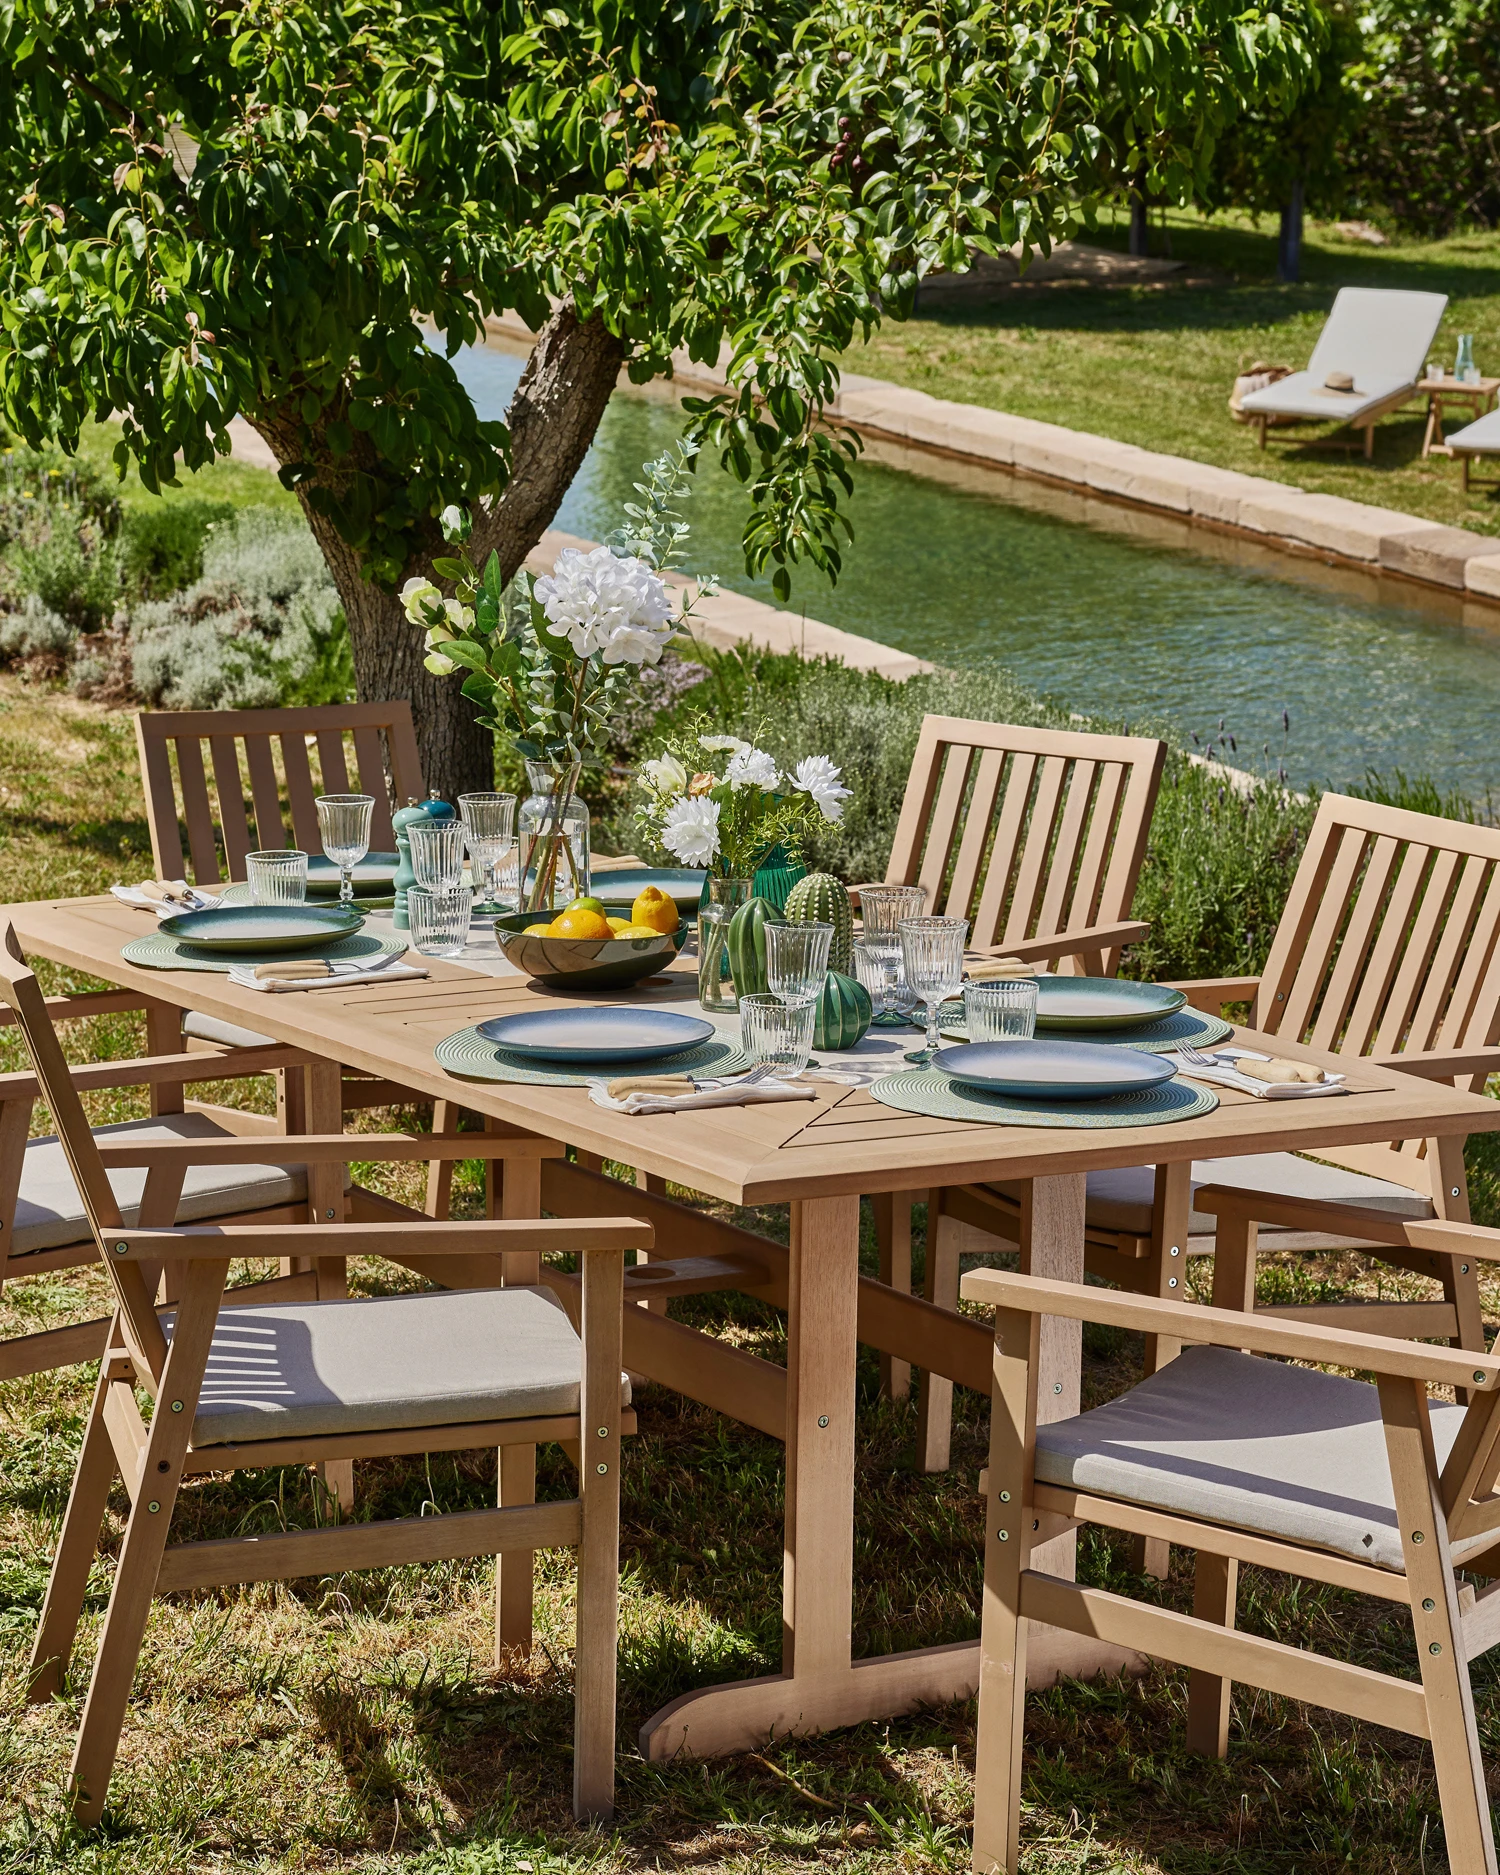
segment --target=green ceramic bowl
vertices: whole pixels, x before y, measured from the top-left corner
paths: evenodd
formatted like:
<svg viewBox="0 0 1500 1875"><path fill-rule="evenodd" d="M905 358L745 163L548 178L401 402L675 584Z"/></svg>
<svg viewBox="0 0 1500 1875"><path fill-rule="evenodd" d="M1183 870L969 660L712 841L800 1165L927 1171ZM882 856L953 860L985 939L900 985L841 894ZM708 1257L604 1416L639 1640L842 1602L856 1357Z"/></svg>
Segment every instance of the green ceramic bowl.
<svg viewBox="0 0 1500 1875"><path fill-rule="evenodd" d="M643 937L596 939L533 936L531 927L549 924L555 914L547 911L503 915L494 921L496 939L508 961L544 985L565 989L590 989L623 987L664 971L681 949L690 929L689 921L681 920L675 933Z"/></svg>
<svg viewBox="0 0 1500 1875"><path fill-rule="evenodd" d="M359 932L365 919L360 911L331 905L237 906L175 915L159 920L158 930L196 949L226 953L275 952L298 950L312 951Z"/></svg>

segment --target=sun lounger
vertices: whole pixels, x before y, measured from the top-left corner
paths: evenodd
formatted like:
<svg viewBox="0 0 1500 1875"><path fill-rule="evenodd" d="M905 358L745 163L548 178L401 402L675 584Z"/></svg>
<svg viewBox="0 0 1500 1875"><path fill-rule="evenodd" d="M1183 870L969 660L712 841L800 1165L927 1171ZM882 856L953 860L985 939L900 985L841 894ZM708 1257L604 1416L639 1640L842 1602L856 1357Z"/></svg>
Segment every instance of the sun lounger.
<svg viewBox="0 0 1500 1875"><path fill-rule="evenodd" d="M1265 447L1268 421L1273 418L1338 423L1363 431L1364 456L1369 460L1373 450L1373 425L1377 418L1411 400L1448 301L1444 295L1423 292L1341 288L1307 367L1241 399L1241 409L1259 424L1261 448ZM1352 388L1330 388L1342 378L1352 379Z"/></svg>
<svg viewBox="0 0 1500 1875"><path fill-rule="evenodd" d="M1452 454L1462 459L1465 491L1471 486L1471 464L1475 458L1490 457L1500 458L1500 408L1488 413L1447 437L1447 445Z"/></svg>

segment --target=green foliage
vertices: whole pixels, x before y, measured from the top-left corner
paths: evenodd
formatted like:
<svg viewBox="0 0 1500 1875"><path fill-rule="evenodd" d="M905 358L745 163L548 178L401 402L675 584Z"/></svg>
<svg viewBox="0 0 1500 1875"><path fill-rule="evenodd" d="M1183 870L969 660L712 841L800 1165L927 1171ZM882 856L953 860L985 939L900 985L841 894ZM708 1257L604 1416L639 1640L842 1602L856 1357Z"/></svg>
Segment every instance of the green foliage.
<svg viewBox="0 0 1500 1875"><path fill-rule="evenodd" d="M836 573L850 446L815 420L835 395L838 355L886 314L901 315L923 273L1017 241L1048 249L1121 174L1146 169L1153 192L1180 201L1207 175L1214 140L1249 96L1293 97L1308 75L1322 25L1311 0L1142 0L1000 7L991 0L839 0L569 8L495 0L303 0L225 13L196 0L146 0L113 9L84 0L17 0L0 13L0 409L27 440L73 445L96 412L124 412L118 459L153 488L227 448L226 421L240 411L276 433L288 484L355 549L368 576L389 586L432 549L441 511L498 495L511 475L504 426L480 421L447 361L423 341L426 320L451 352L478 335L484 314L512 307L539 325L563 295L617 338L636 381L667 373L675 346L704 361L731 349L731 391L692 406L698 430L751 489L746 555L784 591L800 560Z"/></svg>
<svg viewBox="0 0 1500 1875"><path fill-rule="evenodd" d="M235 515L230 503L191 499L172 502L155 501L146 506L135 506L126 511L121 530L120 574L123 586L133 598L158 599L191 586L202 577L205 540L211 528Z"/></svg>
<svg viewBox="0 0 1500 1875"><path fill-rule="evenodd" d="M1428 236L1445 235L1462 226L1500 226L1500 0L1372 0L1360 9L1363 46L1344 80L1358 104L1343 144L1342 161L1350 178L1349 207L1386 216L1398 226Z"/></svg>
<svg viewBox="0 0 1500 1875"><path fill-rule="evenodd" d="M1328 34L1318 53L1313 72L1300 94L1289 104L1271 96L1242 113L1219 139L1214 155L1211 186L1201 198L1206 206L1233 206L1258 212L1278 212L1290 202L1294 185L1302 185L1307 208L1317 212L1342 212L1347 189L1339 148L1358 115L1357 95L1349 72L1362 56L1363 42L1358 22L1345 4L1331 8Z"/></svg>

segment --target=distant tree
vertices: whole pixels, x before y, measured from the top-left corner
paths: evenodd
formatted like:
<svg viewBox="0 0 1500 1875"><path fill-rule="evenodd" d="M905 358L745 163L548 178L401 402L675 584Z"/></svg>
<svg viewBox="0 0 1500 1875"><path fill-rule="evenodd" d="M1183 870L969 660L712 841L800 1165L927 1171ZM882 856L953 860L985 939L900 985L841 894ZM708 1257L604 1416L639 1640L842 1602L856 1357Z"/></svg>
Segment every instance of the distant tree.
<svg viewBox="0 0 1500 1875"><path fill-rule="evenodd" d="M491 753L453 683L430 675L394 590L442 549L436 516L454 502L474 510L474 553L514 570L553 518L623 367L639 382L667 373L675 346L710 361L729 343L731 390L689 406L697 430L750 491L745 554L784 593L799 561L836 576L851 445L821 425L843 351L887 315L902 315L922 274L1019 241L1045 249L1125 175L1176 201L1206 180L1216 137L1249 100L1292 97L1309 74L1322 27L1311 0L643 0L234 0L6 0L0 13L0 416L29 441L74 444L89 421L121 413L119 457L153 488L227 448L226 422L242 412L270 444L317 537L344 600L361 694L412 698L427 772L450 788L487 784ZM502 308L518 309L540 334L504 424L481 422L446 359L424 342L424 321L452 355Z"/></svg>

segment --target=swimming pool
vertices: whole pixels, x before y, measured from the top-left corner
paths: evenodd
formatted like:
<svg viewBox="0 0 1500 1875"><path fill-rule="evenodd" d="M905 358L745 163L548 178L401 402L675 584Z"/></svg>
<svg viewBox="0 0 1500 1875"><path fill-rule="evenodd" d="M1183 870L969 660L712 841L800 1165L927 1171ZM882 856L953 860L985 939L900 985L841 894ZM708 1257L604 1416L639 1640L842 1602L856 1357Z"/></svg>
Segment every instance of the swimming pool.
<svg viewBox="0 0 1500 1875"><path fill-rule="evenodd" d="M999 665L1073 709L1172 729L1248 769L1284 761L1292 785L1340 785L1374 768L1426 775L1480 798L1500 782L1500 612L1352 570L1338 568L1003 473L873 444L855 472L854 535L837 588L809 569L794 576L793 610L939 662L971 668ZM666 385L649 394L616 394L556 521L560 528L598 540L614 529L641 462L667 448L683 427L676 393ZM748 579L739 546L748 497L717 465L703 463L689 507L692 569L717 571L725 585L774 603L768 582ZM524 360L490 344L464 353L454 362L485 418L503 416Z"/></svg>

